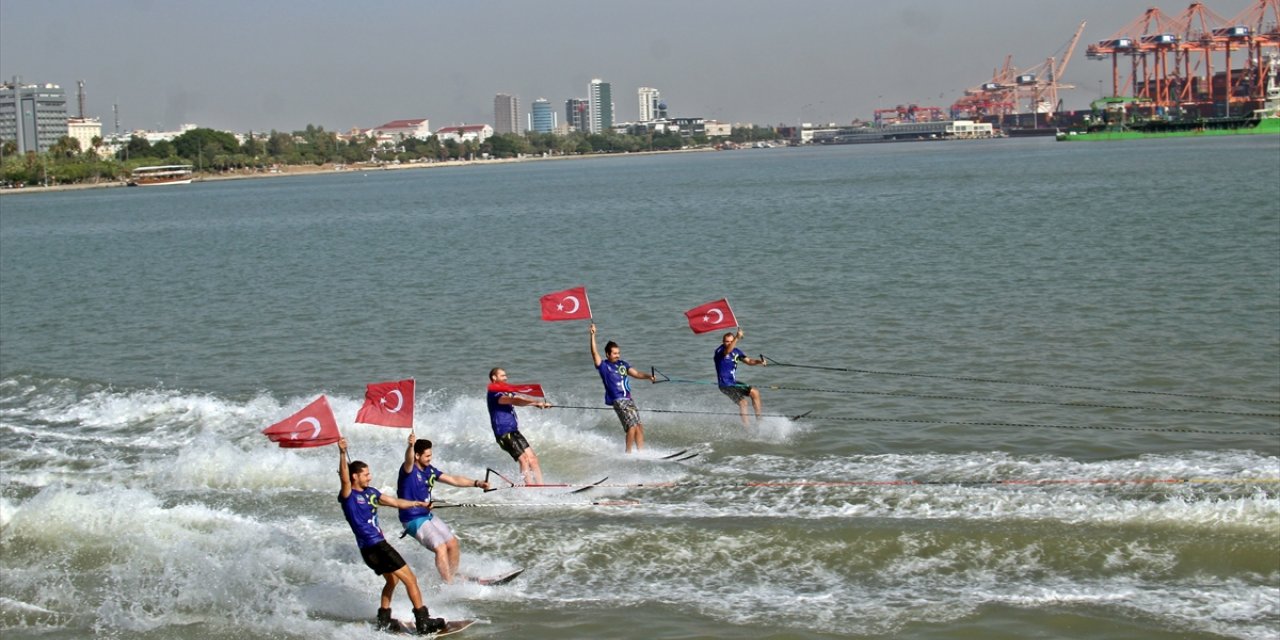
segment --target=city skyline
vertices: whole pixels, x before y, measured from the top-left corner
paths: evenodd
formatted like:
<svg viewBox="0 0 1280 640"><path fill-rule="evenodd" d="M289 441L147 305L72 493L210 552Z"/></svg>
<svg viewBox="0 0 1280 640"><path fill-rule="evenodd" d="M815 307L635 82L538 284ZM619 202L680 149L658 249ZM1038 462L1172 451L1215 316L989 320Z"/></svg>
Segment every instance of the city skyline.
<svg viewBox="0 0 1280 640"><path fill-rule="evenodd" d="M672 115L771 125L870 119L874 110L908 103L946 108L968 88L986 81L1009 55L1018 68L1033 67L1063 49L1081 21L1088 22L1064 79L1078 88L1063 92L1064 108L1083 108L1100 94L1111 65L1084 57L1084 46L1106 38L1143 14L1151 2L1094 0L1029 6L1024 2L989 0L946 4L910 0L892 5L801 0L783 5L759 0L709 0L692 5L654 0L647 15L680 15L682 19L638 23L629 4L568 1L534 5L512 0L472 3L447 0L425 4L387 0L360 7L331 0L258 4L235 0L214 4L163 5L147 0L102 5L81 0L6 0L0 4L0 73L5 81L59 84L73 96L76 81L86 81L87 116L101 118L104 134L114 131L113 105L119 104L120 129L171 130L186 122L227 130L295 130L312 123L338 132L402 118L429 118L440 125L492 123L494 95L507 92L525 107L541 96L555 106L583 95L592 78L611 83L618 121L636 121L638 87L659 87ZM1256 3L1252 0L1214 0L1205 6L1227 20ZM600 23L585 26L563 19L591 6ZM1187 8L1180 2L1154 5L1173 17Z"/></svg>

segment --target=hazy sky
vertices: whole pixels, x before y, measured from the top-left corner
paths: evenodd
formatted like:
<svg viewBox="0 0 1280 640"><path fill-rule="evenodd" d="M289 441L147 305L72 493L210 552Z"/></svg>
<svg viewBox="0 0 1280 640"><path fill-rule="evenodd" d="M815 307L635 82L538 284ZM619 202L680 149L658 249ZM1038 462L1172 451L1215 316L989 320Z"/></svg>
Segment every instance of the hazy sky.
<svg viewBox="0 0 1280 640"><path fill-rule="evenodd" d="M637 118L637 87L659 88L673 115L765 124L871 119L873 109L911 103L946 108L967 88L983 83L1011 54L1016 67L1027 69L1064 50L1080 21L1088 23L1064 78L1079 88L1063 93L1066 108L1082 108L1099 95L1099 80L1110 77L1110 62L1086 59L1084 45L1108 38L1153 5L1172 16L1187 10L1188 0L1163 5L1146 0L827 0L658 0L619 2L608 0L83 0L0 0L0 79L59 84L67 90L69 113L76 115L75 82L86 82L87 116L102 118L104 134L113 131L112 104L119 104L120 129L173 129L183 122L227 130L298 130L311 123L342 131L402 118L430 118L432 128L461 123L493 123L493 95L502 92L518 95L524 113L535 98L548 98L560 113L567 97L586 97L589 80L598 77L612 83L617 121ZM1209 0L1204 5L1229 20L1258 0Z"/></svg>

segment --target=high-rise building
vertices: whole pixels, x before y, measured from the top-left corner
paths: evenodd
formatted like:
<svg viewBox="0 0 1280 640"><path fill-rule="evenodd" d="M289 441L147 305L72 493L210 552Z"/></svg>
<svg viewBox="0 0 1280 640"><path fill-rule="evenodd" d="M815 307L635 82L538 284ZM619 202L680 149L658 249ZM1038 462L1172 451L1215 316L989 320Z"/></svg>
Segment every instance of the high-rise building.
<svg viewBox="0 0 1280 640"><path fill-rule="evenodd" d="M557 126L556 115L549 101L544 98L539 98L532 103L532 108L530 116L530 130L539 133L552 133Z"/></svg>
<svg viewBox="0 0 1280 640"><path fill-rule="evenodd" d="M22 85L19 77L15 76L12 83L0 84L0 141L16 141L19 154L29 151L45 151L68 133L67 122L68 118L65 91L56 84Z"/></svg>
<svg viewBox="0 0 1280 640"><path fill-rule="evenodd" d="M496 134L513 133L519 134L523 132L520 126L520 118L519 101L516 96L501 93L496 95L494 102L495 123L494 130Z"/></svg>
<svg viewBox="0 0 1280 640"><path fill-rule="evenodd" d="M566 101L566 123L571 131L589 132L589 118L590 110L588 101L580 98L571 98Z"/></svg>
<svg viewBox="0 0 1280 640"><path fill-rule="evenodd" d="M613 126L614 119L610 84L597 78L592 80L589 86L589 109L590 113L588 126L591 133L601 133L608 130Z"/></svg>
<svg viewBox="0 0 1280 640"><path fill-rule="evenodd" d="M638 123L650 122L657 119L658 106L660 102L660 94L657 89L649 87L640 87L638 90L639 112Z"/></svg>

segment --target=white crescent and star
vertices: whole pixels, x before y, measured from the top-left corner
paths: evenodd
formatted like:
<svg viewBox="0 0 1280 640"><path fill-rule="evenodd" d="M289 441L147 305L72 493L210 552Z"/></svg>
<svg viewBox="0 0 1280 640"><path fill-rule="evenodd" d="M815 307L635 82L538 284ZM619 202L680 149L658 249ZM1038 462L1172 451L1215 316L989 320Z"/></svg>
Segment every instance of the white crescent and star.
<svg viewBox="0 0 1280 640"><path fill-rule="evenodd" d="M724 314L720 309L716 308L711 308L704 316L704 321L708 321L712 324L721 324L724 320ZM710 321L710 315L713 313L717 315L716 319L714 321Z"/></svg>
<svg viewBox="0 0 1280 640"><path fill-rule="evenodd" d="M386 405L388 396L395 395L397 402L394 408L386 408L387 411L391 413L398 413L403 408L404 400L403 394L397 389L389 391L388 394L381 399L381 404Z"/></svg>
<svg viewBox="0 0 1280 640"><path fill-rule="evenodd" d="M295 426L300 426L305 423L309 423L314 425L314 431L311 436L311 439L317 439L321 431L321 425L318 419L313 417L308 417L299 421ZM298 432L294 432L291 437L291 439L297 439Z"/></svg>

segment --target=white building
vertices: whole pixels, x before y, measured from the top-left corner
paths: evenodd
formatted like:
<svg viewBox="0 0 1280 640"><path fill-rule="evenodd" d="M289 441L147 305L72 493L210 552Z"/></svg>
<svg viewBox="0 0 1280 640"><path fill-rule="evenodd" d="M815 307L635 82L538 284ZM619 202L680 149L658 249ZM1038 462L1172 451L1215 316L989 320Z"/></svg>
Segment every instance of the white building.
<svg viewBox="0 0 1280 640"><path fill-rule="evenodd" d="M100 120L96 118L68 118L67 122L68 136L78 141L82 152L93 150L93 139L96 137L101 138L102 129Z"/></svg>
<svg viewBox="0 0 1280 640"><path fill-rule="evenodd" d="M724 123L714 120L706 120L704 124L705 128L705 135L708 137L726 137L732 135L732 125L729 123Z"/></svg>
<svg viewBox="0 0 1280 640"><path fill-rule="evenodd" d="M458 143L466 141L473 141L477 143L482 143L490 137L494 135L494 130L492 126L485 124L480 125L462 125L449 127L445 127L436 131L436 135L442 143L448 140L453 140Z"/></svg>
<svg viewBox="0 0 1280 640"><path fill-rule="evenodd" d="M660 94L657 89L649 87L640 87L638 91L639 113L638 122L645 123L657 119L658 105L660 102Z"/></svg>
<svg viewBox="0 0 1280 640"><path fill-rule="evenodd" d="M424 141L432 135L428 119L403 119L391 121L374 128L368 134L370 138L381 141L401 142L409 138L416 138Z"/></svg>
<svg viewBox="0 0 1280 640"><path fill-rule="evenodd" d="M611 84L597 78L592 80L588 87L589 115L588 129L590 133L602 133L611 129L615 121L613 104L611 94Z"/></svg>
<svg viewBox="0 0 1280 640"><path fill-rule="evenodd" d="M188 131L198 128L199 125L187 123L181 125L177 131L160 131L138 130L133 131L129 135L145 139L150 144L155 144L162 141L170 141Z"/></svg>
<svg viewBox="0 0 1280 640"><path fill-rule="evenodd" d="M962 120L957 120L950 123L946 129L947 133L956 138L963 139L988 138L994 137L994 126L990 123L985 123Z"/></svg>

